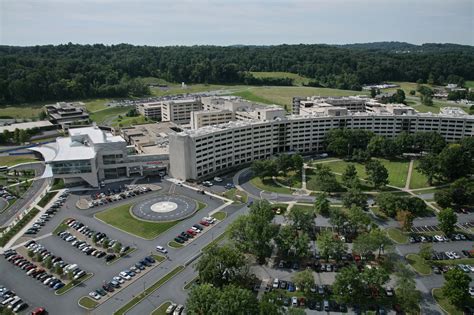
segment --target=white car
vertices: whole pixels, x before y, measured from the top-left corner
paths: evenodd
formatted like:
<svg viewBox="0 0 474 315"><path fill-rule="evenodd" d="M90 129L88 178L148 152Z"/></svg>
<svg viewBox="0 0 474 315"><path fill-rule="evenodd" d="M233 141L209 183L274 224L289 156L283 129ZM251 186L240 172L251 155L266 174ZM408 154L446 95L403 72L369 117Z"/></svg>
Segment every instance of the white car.
<svg viewBox="0 0 474 315"><path fill-rule="evenodd" d="M460 259L461 258L459 254L455 252L451 252L455 259Z"/></svg>
<svg viewBox="0 0 474 315"><path fill-rule="evenodd" d="M167 253L167 251L164 247L157 245L156 248L157 251L165 254Z"/></svg>
<svg viewBox="0 0 474 315"><path fill-rule="evenodd" d="M469 292L470 296L474 296L474 287L470 287L469 290Z"/></svg>
<svg viewBox="0 0 474 315"><path fill-rule="evenodd" d="M439 235L435 235L434 237L438 242L442 242L445 240Z"/></svg>
<svg viewBox="0 0 474 315"><path fill-rule="evenodd" d="M93 291L89 293L89 296L95 299L96 300L102 299L101 298L101 296L97 293Z"/></svg>
<svg viewBox="0 0 474 315"><path fill-rule="evenodd" d="M273 282L273 288L278 288L279 286L279 279L277 278L275 278Z"/></svg>
<svg viewBox="0 0 474 315"><path fill-rule="evenodd" d="M198 233L201 233L201 230L193 226L194 227L191 227L192 230Z"/></svg>
<svg viewBox="0 0 474 315"><path fill-rule="evenodd" d="M120 284L124 283L124 279L120 277L116 276L114 276L113 279L114 280L120 283Z"/></svg>
<svg viewBox="0 0 474 315"><path fill-rule="evenodd" d="M131 278L131 276L127 273L123 271L119 273L120 277L124 279L125 280L130 280Z"/></svg>
<svg viewBox="0 0 474 315"><path fill-rule="evenodd" d="M222 178L218 177L214 177L214 181L217 182L221 182L224 180Z"/></svg>
<svg viewBox="0 0 474 315"><path fill-rule="evenodd" d="M446 256L448 256L449 259L455 259L454 254L453 256L452 252L445 252Z"/></svg>
<svg viewBox="0 0 474 315"><path fill-rule="evenodd" d="M469 271L474 272L474 266L472 265L467 265L467 267L471 270Z"/></svg>

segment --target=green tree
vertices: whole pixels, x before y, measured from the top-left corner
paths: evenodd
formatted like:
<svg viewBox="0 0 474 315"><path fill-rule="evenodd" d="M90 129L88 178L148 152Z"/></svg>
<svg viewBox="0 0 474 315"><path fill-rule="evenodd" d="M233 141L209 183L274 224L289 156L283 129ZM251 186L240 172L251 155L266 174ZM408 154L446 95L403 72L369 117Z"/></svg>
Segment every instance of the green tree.
<svg viewBox="0 0 474 315"><path fill-rule="evenodd" d="M93 234L92 237L92 241L95 245L97 243L98 239L98 238L97 234Z"/></svg>
<svg viewBox="0 0 474 315"><path fill-rule="evenodd" d="M364 298L363 294L366 290L362 277L362 273L357 269L355 265L351 265L348 267L342 268L336 275L335 280L332 287L334 296L339 303L352 304L359 304Z"/></svg>
<svg viewBox="0 0 474 315"><path fill-rule="evenodd" d="M74 275L72 271L68 271L67 274L67 279L71 281L72 279L73 281Z"/></svg>
<svg viewBox="0 0 474 315"><path fill-rule="evenodd" d="M443 294L450 302L452 304L458 307L462 306L463 303L469 299L469 285L471 280L470 276L466 274L461 270L456 268L450 270L444 274L445 281L442 290Z"/></svg>
<svg viewBox="0 0 474 315"><path fill-rule="evenodd" d="M449 235L453 233L455 228L455 224L457 223L457 217L452 208L445 208L440 211L437 216L439 223L438 225L441 230L442 231L447 235Z"/></svg>
<svg viewBox="0 0 474 315"><path fill-rule="evenodd" d="M43 259L40 252L37 252L34 257L34 261L38 262L42 262L42 258Z"/></svg>
<svg viewBox="0 0 474 315"><path fill-rule="evenodd" d="M192 288L186 301L187 313L191 315L193 314L198 315L215 314L217 301L219 300L220 294L219 289L214 288L211 284L202 284Z"/></svg>
<svg viewBox="0 0 474 315"><path fill-rule="evenodd" d="M260 263L264 262L266 257L270 257L272 250L272 239L278 232L278 228L271 223L274 216L271 206L267 201L262 200L254 203L250 208L249 214L245 216L241 216L230 225L229 228L230 239L233 240L238 248L245 252L255 255Z"/></svg>
<svg viewBox="0 0 474 315"><path fill-rule="evenodd" d="M392 243L385 232L377 228L372 230L368 233L364 233L359 235L354 241L353 248L356 252L361 254L361 255L366 257L375 252L378 251L378 256L390 246L392 245Z"/></svg>
<svg viewBox="0 0 474 315"><path fill-rule="evenodd" d="M120 242L116 242L113 246L113 248L114 252L118 253L118 251L119 253L122 247L122 244Z"/></svg>
<svg viewBox="0 0 474 315"><path fill-rule="evenodd" d="M327 260L331 257L338 259L346 252L347 248L346 244L332 234L332 232L326 231L319 234L317 238L317 243L319 251L320 249L321 256L326 257Z"/></svg>
<svg viewBox="0 0 474 315"><path fill-rule="evenodd" d="M43 262L44 267L48 269L51 269L52 267L52 260L51 256L48 256Z"/></svg>
<svg viewBox="0 0 474 315"><path fill-rule="evenodd" d="M358 177L357 171L354 165L355 164L348 164L345 169L344 173L342 175L342 180L343 184L347 187L352 187L352 184Z"/></svg>
<svg viewBox="0 0 474 315"><path fill-rule="evenodd" d="M333 208L330 214L330 216L329 223L336 228L336 230L340 231L348 221L347 215L346 214L342 209L338 208Z"/></svg>
<svg viewBox="0 0 474 315"><path fill-rule="evenodd" d="M413 221L414 217L412 213L409 211L405 210L401 210L397 212L396 217L397 221L399 222L401 226L404 231L411 231L411 229L413 226Z"/></svg>
<svg viewBox="0 0 474 315"><path fill-rule="evenodd" d="M327 192L331 192L338 191L340 190L340 186L338 182L337 181L336 176L332 173L330 168L328 166L319 164L316 167L315 174L316 180L318 183L320 190Z"/></svg>
<svg viewBox="0 0 474 315"><path fill-rule="evenodd" d="M291 157L292 161L292 167L295 171L300 172L302 169L304 164L304 160L302 156L300 154L296 154Z"/></svg>
<svg viewBox="0 0 474 315"><path fill-rule="evenodd" d="M18 137L18 142L20 143L24 143L28 141L29 141L30 137L27 131L23 129L21 130L20 131Z"/></svg>
<svg viewBox="0 0 474 315"><path fill-rule="evenodd" d="M360 233L361 231L366 230L371 222L372 222L369 216L364 212L362 208L356 205L352 205L349 210L348 213L348 220L350 225L354 230L356 233Z"/></svg>
<svg viewBox="0 0 474 315"><path fill-rule="evenodd" d="M353 207L354 206L359 207L363 209L368 209L367 196L368 195L363 194L361 190L357 188L350 188L343 196L343 203L344 207L349 208Z"/></svg>
<svg viewBox="0 0 474 315"><path fill-rule="evenodd" d="M35 254L34 254L33 250L29 249L28 249L27 253L28 257L33 258Z"/></svg>
<svg viewBox="0 0 474 315"><path fill-rule="evenodd" d="M443 177L450 181L454 180L461 177L471 174L474 166L473 167L472 158L469 153L464 150L459 144L453 144L444 148L440 153L438 157L439 167L440 172Z"/></svg>
<svg viewBox="0 0 474 315"><path fill-rule="evenodd" d="M421 300L421 293L416 289L416 285L414 279L409 279L403 278L405 279L397 279L397 284L396 291L397 301L403 310L407 313L419 309L419 304Z"/></svg>
<svg viewBox="0 0 474 315"><path fill-rule="evenodd" d="M279 250L286 255L293 252L296 257L306 257L308 253L308 245L310 241L309 236L305 233L299 233L293 226L289 225L285 225L280 227L278 234L275 238L275 241L278 246Z"/></svg>
<svg viewBox="0 0 474 315"><path fill-rule="evenodd" d="M301 229L307 232L311 231L314 225L314 219L315 217L312 209L295 206L293 207L292 207L288 215L289 219L291 220L293 224L296 228Z"/></svg>
<svg viewBox="0 0 474 315"><path fill-rule="evenodd" d="M315 213L328 217L330 213L330 203L328 199L328 195L326 193L322 193L317 196L314 205L314 209Z"/></svg>
<svg viewBox="0 0 474 315"><path fill-rule="evenodd" d="M265 294L264 294L261 299L259 305L259 314L262 315L273 314L278 315L282 315L286 314L285 309L282 302L278 300L279 296L279 294L275 292L269 292Z"/></svg>
<svg viewBox="0 0 474 315"><path fill-rule="evenodd" d="M59 276L61 277L62 276L64 272L63 268L59 265L56 265L55 268L55 273Z"/></svg>
<svg viewBox="0 0 474 315"><path fill-rule="evenodd" d="M310 289L315 286L315 282L312 270L308 269L305 270L300 272L299 272L292 276L292 280L297 286L301 288L302 291L306 294L310 294Z"/></svg>
<svg viewBox="0 0 474 315"><path fill-rule="evenodd" d="M259 306L258 301L255 295L249 290L236 287L237 286L229 285L223 288L219 294L219 298L216 304L216 313L208 313L211 314L258 314L259 312Z"/></svg>
<svg viewBox="0 0 474 315"><path fill-rule="evenodd" d="M239 282L245 276L244 271L246 264L245 256L238 250L235 247L228 245L222 246L213 246L206 250L201 258L196 265L196 269L198 272L201 283L209 283L216 287L221 287L227 284Z"/></svg>
<svg viewBox="0 0 474 315"><path fill-rule="evenodd" d="M257 160L252 163L251 168L251 169L255 176L260 177L264 179L267 177L276 176L278 172L277 163L273 160Z"/></svg>
<svg viewBox="0 0 474 315"><path fill-rule="evenodd" d="M366 172L368 177L368 181L377 189L388 184L388 172L387 170L380 161L376 160L370 160L366 165Z"/></svg>
<svg viewBox="0 0 474 315"><path fill-rule="evenodd" d="M427 243L425 243L420 246L419 255L426 261L427 261L431 260L431 257L433 253L433 249L431 244Z"/></svg>

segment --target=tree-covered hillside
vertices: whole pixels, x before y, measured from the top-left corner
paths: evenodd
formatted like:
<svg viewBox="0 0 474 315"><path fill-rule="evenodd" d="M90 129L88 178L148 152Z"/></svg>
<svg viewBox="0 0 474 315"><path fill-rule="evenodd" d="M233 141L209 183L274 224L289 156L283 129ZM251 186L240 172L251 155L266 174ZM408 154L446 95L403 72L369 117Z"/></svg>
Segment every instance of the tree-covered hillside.
<svg viewBox="0 0 474 315"><path fill-rule="evenodd" d="M312 79L312 85L344 89L360 89L362 84L393 80L414 82L420 79L426 81L430 75L437 81L459 81L459 77L466 79L474 79L474 47L469 46L428 44L428 48L435 45L444 49L430 49L402 54L386 50L346 46L340 47L325 45L234 46L230 47L206 46L178 46L160 47L136 46L124 44L109 46L99 44L93 45L69 45L24 47L0 46L0 103L10 103L32 101L57 100L93 97L122 97L130 95L142 95L148 92L147 88L137 77L158 77L172 82L232 84L237 83L263 85L290 85L292 80L254 78L248 71L270 72L275 71L285 71L299 74Z"/></svg>

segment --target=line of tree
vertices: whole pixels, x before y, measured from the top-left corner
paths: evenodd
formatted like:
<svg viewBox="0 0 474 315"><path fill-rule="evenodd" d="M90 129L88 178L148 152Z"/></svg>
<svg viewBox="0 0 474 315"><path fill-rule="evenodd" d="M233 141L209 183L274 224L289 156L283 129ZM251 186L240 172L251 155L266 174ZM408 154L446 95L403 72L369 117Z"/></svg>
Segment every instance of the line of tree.
<svg viewBox="0 0 474 315"><path fill-rule="evenodd" d="M41 132L40 131L39 128L35 128L21 129L16 128L13 132L9 132L11 131L5 129L1 134L0 132L0 144L19 144L24 143L29 141L32 136L37 134Z"/></svg>
<svg viewBox="0 0 474 315"><path fill-rule="evenodd" d="M212 46L176 46L160 47L136 46L125 44L107 46L102 44L80 45L70 43L65 45L54 45L26 47L0 46L0 103L71 99L93 97L120 97L145 95L149 93L148 87L138 77L159 77L171 82L208 83L228 84L233 83L289 85L292 79L262 79L251 76L248 71L284 71L302 75L311 79L312 85L343 89L360 90L363 84L388 81L430 82L460 83L474 79L474 48L469 46L447 45L415 51L401 54L391 50L375 50L349 46L341 47L326 45L231 46L226 47Z"/></svg>

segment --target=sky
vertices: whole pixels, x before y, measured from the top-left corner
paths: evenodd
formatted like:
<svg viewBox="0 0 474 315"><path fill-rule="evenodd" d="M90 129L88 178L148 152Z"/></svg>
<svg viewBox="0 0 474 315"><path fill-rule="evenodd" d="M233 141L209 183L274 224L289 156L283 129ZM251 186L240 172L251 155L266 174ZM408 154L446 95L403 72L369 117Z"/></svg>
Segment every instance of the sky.
<svg viewBox="0 0 474 315"><path fill-rule="evenodd" d="M262 0L73 0L0 0L0 44L24 46L67 43L92 44L96 43L111 44L125 43L154 46L183 45L234 45L238 44L263 45L314 43L339 44L387 41L401 41L415 44L428 43L453 43L474 45L474 0Z"/></svg>

